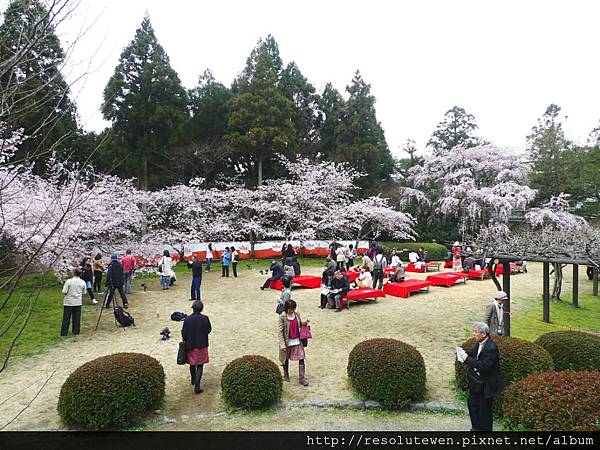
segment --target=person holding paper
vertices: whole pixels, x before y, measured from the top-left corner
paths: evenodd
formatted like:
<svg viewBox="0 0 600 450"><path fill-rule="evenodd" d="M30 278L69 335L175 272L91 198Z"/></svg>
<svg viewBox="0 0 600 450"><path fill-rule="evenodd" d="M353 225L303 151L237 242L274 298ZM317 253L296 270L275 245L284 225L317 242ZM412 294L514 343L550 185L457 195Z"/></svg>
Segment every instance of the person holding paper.
<svg viewBox="0 0 600 450"><path fill-rule="evenodd" d="M468 408L472 426L471 431L492 431L493 426L492 409L493 398L501 393L505 386L499 375L499 351L497 345L490 337L490 330L487 324L477 321L473 326L473 335L477 341L474 347L468 352L462 349L457 349L457 358L463 360L469 367L467 374L467 383L469 387Z"/></svg>

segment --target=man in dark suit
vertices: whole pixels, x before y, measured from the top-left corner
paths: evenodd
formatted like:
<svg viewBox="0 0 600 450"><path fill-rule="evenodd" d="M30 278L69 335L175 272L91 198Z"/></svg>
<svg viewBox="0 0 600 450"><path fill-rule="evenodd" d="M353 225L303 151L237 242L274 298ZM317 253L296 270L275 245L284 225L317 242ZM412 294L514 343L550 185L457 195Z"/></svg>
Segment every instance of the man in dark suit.
<svg viewBox="0 0 600 450"><path fill-rule="evenodd" d="M492 409L493 398L501 393L504 388L504 384L500 378L499 371L499 351L497 346L490 336L490 330L487 324L480 322L474 324L473 334L477 342L471 351L460 350L459 355L469 367L467 379L469 386L468 408L472 425L472 431L492 431L493 426Z"/></svg>

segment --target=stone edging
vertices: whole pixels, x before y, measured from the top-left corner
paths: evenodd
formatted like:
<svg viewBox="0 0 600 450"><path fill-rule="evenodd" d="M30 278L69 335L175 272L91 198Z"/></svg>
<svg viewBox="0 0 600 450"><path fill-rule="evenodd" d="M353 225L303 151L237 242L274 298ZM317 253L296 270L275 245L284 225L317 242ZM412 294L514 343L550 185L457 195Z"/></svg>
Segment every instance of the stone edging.
<svg viewBox="0 0 600 450"><path fill-rule="evenodd" d="M274 405L275 409L321 408L333 408L363 410L378 410L382 408L379 402L370 400L366 401L358 400L349 401L345 400L335 401L337 400L308 400L304 402L293 402L285 403L281 402ZM425 403L412 403L401 411L447 411L467 413L467 409L463 406L453 403L444 403L432 401ZM212 414L200 414L192 416L182 415L179 422L186 424L191 421L213 417L224 417L228 415L225 411ZM149 425L176 425L179 420L161 415L158 416L146 422ZM160 410L154 412L160 414Z"/></svg>

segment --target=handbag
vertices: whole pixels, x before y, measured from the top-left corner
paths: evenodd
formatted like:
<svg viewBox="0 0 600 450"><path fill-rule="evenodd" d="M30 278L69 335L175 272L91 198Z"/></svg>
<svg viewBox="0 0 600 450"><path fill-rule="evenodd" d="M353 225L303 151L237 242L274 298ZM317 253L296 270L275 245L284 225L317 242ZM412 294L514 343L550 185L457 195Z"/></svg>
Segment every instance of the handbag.
<svg viewBox="0 0 600 450"><path fill-rule="evenodd" d="M311 330L310 325L301 325L300 332L300 340L312 339L312 334Z"/></svg>
<svg viewBox="0 0 600 450"><path fill-rule="evenodd" d="M282 313L283 313L284 309L284 305L282 304L278 304L276 307L276 311L275 311L278 315Z"/></svg>
<svg viewBox="0 0 600 450"><path fill-rule="evenodd" d="M466 376L466 380L467 384L472 392L478 394L483 392L485 382L480 374L473 369L469 369Z"/></svg>
<svg viewBox="0 0 600 450"><path fill-rule="evenodd" d="M179 365L183 365L187 363L187 354L185 346L185 341L181 341L179 344L177 356L177 364Z"/></svg>

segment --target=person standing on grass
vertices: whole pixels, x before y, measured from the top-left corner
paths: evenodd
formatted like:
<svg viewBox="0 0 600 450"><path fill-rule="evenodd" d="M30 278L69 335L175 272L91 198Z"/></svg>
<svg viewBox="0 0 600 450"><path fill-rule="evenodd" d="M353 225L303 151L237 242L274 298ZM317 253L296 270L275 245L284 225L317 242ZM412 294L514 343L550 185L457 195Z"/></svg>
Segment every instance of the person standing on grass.
<svg viewBox="0 0 600 450"><path fill-rule="evenodd" d="M504 388L504 384L500 377L499 370L499 351L497 345L490 337L490 330L487 324L477 321L473 326L473 332L476 342L473 348L468 352L463 349L458 349L458 355L463 362L469 366L467 374L467 383L469 387L468 408L472 426L471 431L492 431L493 427L492 406L493 398L501 393Z"/></svg>
<svg viewBox="0 0 600 450"><path fill-rule="evenodd" d="M187 354L187 362L190 366L190 372L191 384L194 385L194 390L196 394L201 394L204 390L200 388L200 384L203 374L203 365L209 363L209 357L208 348L209 344L208 337L212 329L208 316L202 314L203 308L203 303L199 300L195 300L192 305L193 313L185 319L183 325L181 333Z"/></svg>
<svg viewBox="0 0 600 450"><path fill-rule="evenodd" d="M160 276L160 284L163 290L169 289L172 283L172 279L175 275L172 268L174 264L168 250L164 250L163 255L159 263L158 268L158 272Z"/></svg>
<svg viewBox="0 0 600 450"><path fill-rule="evenodd" d="M235 248L234 246L231 246L230 251L231 249L231 264L233 272L233 276L237 278L237 265L239 261L240 258L239 253Z"/></svg>
<svg viewBox="0 0 600 450"><path fill-rule="evenodd" d="M339 270L345 270L346 259L345 254L346 252L343 246L340 245L336 250L336 269Z"/></svg>
<svg viewBox="0 0 600 450"><path fill-rule="evenodd" d="M206 263L206 272L210 272L211 264L213 257L213 253L212 244L210 243L209 242L208 247L206 253L205 259Z"/></svg>
<svg viewBox="0 0 600 450"><path fill-rule="evenodd" d="M300 316L296 311L297 305L294 300L287 300L284 305L284 311L279 316L278 336L279 352L279 358L284 370L284 381L290 382L289 369L289 360L298 361L299 365L299 383L304 386L308 386L308 382L306 377L305 360L305 353L304 348L300 341L300 329L302 325L306 326L311 322L308 320L303 323Z"/></svg>
<svg viewBox="0 0 600 450"><path fill-rule="evenodd" d="M222 256L222 273L221 277L229 277L229 268L231 260L231 255L229 247L225 247L225 249Z"/></svg>
<svg viewBox="0 0 600 450"><path fill-rule="evenodd" d="M132 293L132 281L136 265L136 260L132 253L131 249L126 249L126 256L122 258L121 262L123 266L124 280L124 287L125 291L128 295Z"/></svg>
<svg viewBox="0 0 600 450"><path fill-rule="evenodd" d="M483 322L487 324L490 330L490 335L504 335L504 324L503 317L504 313L503 306L504 302L508 297L506 293L502 291L497 291L494 296L494 298L491 303L487 307L484 316Z"/></svg>
<svg viewBox="0 0 600 450"><path fill-rule="evenodd" d="M108 294L103 307L108 308L115 294L115 289L119 292L124 308L128 309L128 300L123 288L124 282L123 270L122 265L118 259L117 253L111 256L111 262L108 267L106 282L107 284Z"/></svg>
<svg viewBox="0 0 600 450"><path fill-rule="evenodd" d="M93 271L91 263L89 257L84 257L80 264L81 278L85 283L87 292L91 299L93 305L98 303L94 295L92 287L93 275Z"/></svg>
<svg viewBox="0 0 600 450"><path fill-rule="evenodd" d="M201 294L202 272L202 266L199 260L197 255L192 255L192 260L188 262L188 268L192 269L192 279L190 300L201 300Z"/></svg>
<svg viewBox="0 0 600 450"><path fill-rule="evenodd" d="M64 305L62 325L61 328L61 336L67 336L70 323L72 318L72 331L73 335L78 335L80 332L80 325L82 302L82 297L86 289L86 283L80 278L81 274L80 269L74 269L73 273L73 277L67 280L64 285L62 291L64 295L63 305Z"/></svg>
<svg viewBox="0 0 600 450"><path fill-rule="evenodd" d="M94 286L94 291L99 294L102 294L102 285L101 287L103 273L105 269L102 259L102 254L98 252L94 258L93 264Z"/></svg>

